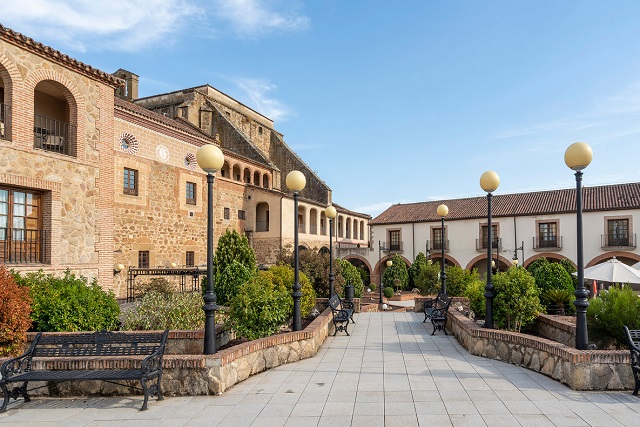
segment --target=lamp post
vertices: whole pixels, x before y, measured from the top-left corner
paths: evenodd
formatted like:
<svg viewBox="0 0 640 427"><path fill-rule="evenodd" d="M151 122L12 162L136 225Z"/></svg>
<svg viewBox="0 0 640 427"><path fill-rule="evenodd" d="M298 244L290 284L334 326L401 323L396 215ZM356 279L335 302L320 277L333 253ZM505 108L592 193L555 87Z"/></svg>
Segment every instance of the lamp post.
<svg viewBox="0 0 640 427"><path fill-rule="evenodd" d="M300 302L302 294L301 290L301 286L299 282L299 260L298 227L298 200L299 192L303 190L306 184L306 178L300 171L294 170L289 173L286 178L286 184L289 190L293 191L294 201L294 282L292 287L293 307L293 322L292 327L293 331L297 331L301 330L301 323Z"/></svg>
<svg viewBox="0 0 640 427"><path fill-rule="evenodd" d="M582 170L586 168L592 160L593 156L593 152L591 148L588 144L581 142L576 142L568 147L565 153L564 159L567 166L571 169L575 171L576 183L576 199L577 233L576 239L577 245L577 271L578 283L577 288L574 294L576 298L574 304L576 307L576 349L585 350L588 348L588 333L586 319L586 312L588 305L588 292L585 288L584 281L583 244L582 221L582 191L581 187L582 177Z"/></svg>
<svg viewBox="0 0 640 427"><path fill-rule="evenodd" d="M207 144L199 148L196 153L196 160L198 164L207 174L207 283L206 290L203 298L204 302L203 309L205 316L204 351L205 355L216 353L215 312L218 307L216 304L216 297L213 284L213 214L213 194L214 174L221 169L224 163L224 156L220 148L212 144Z"/></svg>
<svg viewBox="0 0 640 427"><path fill-rule="evenodd" d="M383 275L381 259L381 255L382 251L386 251L389 249L383 246L379 240L379 275L380 280L379 281L379 303L382 304L383 302L383 280L382 282ZM393 264L388 264L389 266Z"/></svg>
<svg viewBox="0 0 640 427"><path fill-rule="evenodd" d="M483 190L487 192L488 213L487 216L488 223L487 234L487 280L485 288L486 311L485 316L485 328L493 328L493 308L494 288L492 282L492 197L492 192L498 188L500 181L498 174L493 171L487 171L480 176L480 185Z"/></svg>
<svg viewBox="0 0 640 427"><path fill-rule="evenodd" d="M437 209L437 213L441 218L441 275L441 292L446 295L446 283L445 260L445 231L444 218L448 213L448 206L444 204L440 204Z"/></svg>
<svg viewBox="0 0 640 427"><path fill-rule="evenodd" d="M522 251L523 263L523 267L524 265L525 258L524 251L524 241L522 241L521 246L514 249L514 255L512 260L512 264L515 266L517 266L519 262L518 255L518 251Z"/></svg>
<svg viewBox="0 0 640 427"><path fill-rule="evenodd" d="M329 277L330 293L330 297L332 297L334 293L334 285L333 262L333 220L337 214L336 208L331 205L326 208L325 212L325 216L329 219L329 226L330 248L329 246L330 254Z"/></svg>

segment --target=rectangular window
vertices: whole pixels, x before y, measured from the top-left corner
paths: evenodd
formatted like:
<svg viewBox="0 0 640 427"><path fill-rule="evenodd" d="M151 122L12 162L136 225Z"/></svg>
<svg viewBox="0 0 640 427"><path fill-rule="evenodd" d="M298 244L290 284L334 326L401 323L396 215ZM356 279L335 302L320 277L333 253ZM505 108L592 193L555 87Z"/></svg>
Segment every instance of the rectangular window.
<svg viewBox="0 0 640 427"><path fill-rule="evenodd" d="M230 209L225 207L224 210L224 218L225 220L229 220L230 218Z"/></svg>
<svg viewBox="0 0 640 427"><path fill-rule="evenodd" d="M123 193L126 194L136 196L138 195L138 171L133 169L124 168Z"/></svg>
<svg viewBox="0 0 640 427"><path fill-rule="evenodd" d="M186 251L186 259L185 263L186 267L194 267L195 265L195 255L194 251Z"/></svg>
<svg viewBox="0 0 640 427"><path fill-rule="evenodd" d="M557 224L556 222L552 222L548 223L538 223L539 231L539 246L547 248L558 247Z"/></svg>
<svg viewBox="0 0 640 427"><path fill-rule="evenodd" d="M149 251L147 250L145 251L139 251L138 254L138 267L141 268L149 268Z"/></svg>
<svg viewBox="0 0 640 427"><path fill-rule="evenodd" d="M401 230L391 230L393 231L389 231L389 250L393 251L397 251L401 250L400 231Z"/></svg>
<svg viewBox="0 0 640 427"><path fill-rule="evenodd" d="M186 182L186 204L196 205L196 184L192 182Z"/></svg>
<svg viewBox="0 0 640 427"><path fill-rule="evenodd" d="M498 249L498 229L497 225L492 225L492 248ZM487 249L488 245L488 226L482 226L482 249Z"/></svg>
<svg viewBox="0 0 640 427"><path fill-rule="evenodd" d="M244 210L238 210L238 219L245 220L246 218L246 214Z"/></svg>
<svg viewBox="0 0 640 427"><path fill-rule="evenodd" d="M442 233L442 229L440 228L433 228L432 231L433 246L432 249L435 250L442 250L443 238Z"/></svg>
<svg viewBox="0 0 640 427"><path fill-rule="evenodd" d="M629 219L613 219L612 220L608 220L607 225L608 235L607 233L608 242L608 246L629 246Z"/></svg>
<svg viewBox="0 0 640 427"><path fill-rule="evenodd" d="M42 194L25 191L0 187L0 262L9 263L40 263L45 261L45 249L49 242L48 235L42 228Z"/></svg>

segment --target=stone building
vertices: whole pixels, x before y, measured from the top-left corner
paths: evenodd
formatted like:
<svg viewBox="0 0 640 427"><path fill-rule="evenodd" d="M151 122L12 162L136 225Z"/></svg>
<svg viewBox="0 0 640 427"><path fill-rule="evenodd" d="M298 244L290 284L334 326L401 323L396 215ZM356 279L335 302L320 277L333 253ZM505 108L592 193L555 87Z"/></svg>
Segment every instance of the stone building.
<svg viewBox="0 0 640 427"><path fill-rule="evenodd" d="M430 258L439 261L444 243L446 264L459 266L469 270L477 268L481 275L485 275L487 264L488 229L486 197L466 198L393 205L371 221L373 249L366 260L371 266L373 281L379 282L380 271L389 257L399 253L409 266L420 251ZM492 256L499 270L505 270L513 263L517 262L526 267L537 259L544 256L553 262L568 258L576 265L576 189L493 195L492 220ZM637 247L636 236L640 223L640 183L629 183L583 188L583 248L585 268L615 258L630 265L640 262L640 252ZM442 233L441 220L437 213L437 206L445 203L449 209L445 222L444 239Z"/></svg>
<svg viewBox="0 0 640 427"><path fill-rule="evenodd" d="M331 189L288 147L269 119L208 85L138 100L138 76L122 68L113 74L104 73L0 25L0 261L21 272L41 269L58 274L67 269L94 279L121 297L126 294L126 275L115 272L114 266L138 267L201 266L206 263L206 174L196 165L195 152L204 144L219 144L225 156L225 166L216 175L214 190L215 240L229 227L247 235L261 264L272 264L281 250L292 244L295 226L299 227L301 248L328 250L328 223L323 211L331 201ZM335 222L336 234L344 245L369 248L369 216L336 206L339 214ZM288 172L295 169L304 172L308 184L301 193L298 212L294 212L293 198L283 182Z"/></svg>

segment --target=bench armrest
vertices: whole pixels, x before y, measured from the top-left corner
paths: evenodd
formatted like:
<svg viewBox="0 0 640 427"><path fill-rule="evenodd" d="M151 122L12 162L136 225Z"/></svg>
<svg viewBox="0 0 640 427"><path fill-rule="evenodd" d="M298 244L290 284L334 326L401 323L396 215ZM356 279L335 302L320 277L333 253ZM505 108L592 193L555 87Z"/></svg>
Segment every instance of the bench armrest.
<svg viewBox="0 0 640 427"><path fill-rule="evenodd" d="M40 339L42 332L39 332L34 339L29 349L23 354L17 357L5 361L0 368L0 376L4 379L10 378L13 375L31 371L32 355L33 351Z"/></svg>
<svg viewBox="0 0 640 427"><path fill-rule="evenodd" d="M141 364L141 369L144 374L150 374L162 370L162 361L166 344L168 334L168 330L165 330L162 335L161 343L158 349L152 354L144 358Z"/></svg>
<svg viewBox="0 0 640 427"><path fill-rule="evenodd" d="M354 310L354 303L351 301L345 300L341 300L341 308Z"/></svg>
<svg viewBox="0 0 640 427"><path fill-rule="evenodd" d="M434 309L431 313L431 317L433 318L435 317L436 318L441 317L439 318L446 317L448 312L448 307L446 308L438 308Z"/></svg>

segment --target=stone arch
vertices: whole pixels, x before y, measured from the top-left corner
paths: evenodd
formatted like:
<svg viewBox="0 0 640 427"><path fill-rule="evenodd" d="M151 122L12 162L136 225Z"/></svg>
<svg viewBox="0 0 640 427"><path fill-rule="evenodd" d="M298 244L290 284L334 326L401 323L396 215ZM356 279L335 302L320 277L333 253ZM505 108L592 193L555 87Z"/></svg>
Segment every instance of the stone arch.
<svg viewBox="0 0 640 427"><path fill-rule="evenodd" d="M471 271L478 262L482 260L486 260L487 259L487 255L486 254L482 254L477 256L470 261L469 262L465 268L467 270ZM505 257L501 255L497 257L493 256L491 257L495 260L497 258L500 264L506 266L507 268L512 265L511 260L510 260Z"/></svg>
<svg viewBox="0 0 640 427"><path fill-rule="evenodd" d="M587 263L584 267L590 267L612 258L614 257L618 258L624 258L631 259L637 262L640 262L640 255L631 252L619 251L612 251L601 255L597 256Z"/></svg>
<svg viewBox="0 0 640 427"><path fill-rule="evenodd" d="M455 258L450 255L445 253L445 261L446 265L451 265L459 267L461 267L460 263ZM442 257L441 253L435 252L431 252L428 259L434 261L439 262Z"/></svg>
<svg viewBox="0 0 640 427"><path fill-rule="evenodd" d="M264 173L262 183L263 188L269 189L269 175Z"/></svg>
<svg viewBox="0 0 640 427"><path fill-rule="evenodd" d="M386 266L386 261L393 258L393 257L398 254L395 254L391 255L387 255L381 258L376 264L374 268L374 274L379 274L380 270L380 266L384 263ZM411 262L406 258L404 256L400 255L400 257L405 263L408 269L411 265Z"/></svg>
<svg viewBox="0 0 640 427"><path fill-rule="evenodd" d="M222 168L220 172L221 172L221 176L227 178L231 178L231 170L229 162L225 160Z"/></svg>
<svg viewBox="0 0 640 427"><path fill-rule="evenodd" d="M241 181L242 179L241 172L241 168L239 164L234 164L232 168L232 172L231 179L235 180L236 181Z"/></svg>
<svg viewBox="0 0 640 427"><path fill-rule="evenodd" d="M360 261L364 264L365 264L369 271L370 275L372 274L372 270L371 265L367 259L359 255L351 254L352 255L347 255L342 258L343 259L348 261L353 260L351 259Z"/></svg>
<svg viewBox="0 0 640 427"><path fill-rule="evenodd" d="M258 186L260 186L260 172L256 170L253 175L253 185Z"/></svg>
<svg viewBox="0 0 640 427"><path fill-rule="evenodd" d="M256 220L255 229L256 232L265 232L269 231L270 227L269 222L270 224L269 211L269 204L263 201L256 204L255 211L255 222Z"/></svg>
<svg viewBox="0 0 640 427"><path fill-rule="evenodd" d="M529 265L538 259L544 257L548 259L552 259L557 261L555 262L559 262L568 257L559 254L553 253L541 253L530 257L526 260L523 266L524 268L528 268ZM575 267L575 262L574 265Z"/></svg>
<svg viewBox="0 0 640 427"><path fill-rule="evenodd" d="M5 108L13 108L14 104L14 90L21 86L20 74L14 62L10 60L4 53L0 53L0 79L2 80L2 84L4 95L0 100L0 103L4 104ZM12 120L13 115L10 110L9 112L3 112L2 128L0 134L0 139L11 140L12 138Z"/></svg>
<svg viewBox="0 0 640 427"><path fill-rule="evenodd" d="M85 111L85 105L81 93L75 85L66 77L57 73L53 70L47 70L41 69L32 73L25 81L24 90L31 95L30 101L27 105L27 125L31 130L34 127L32 121L35 116L35 99L34 99L36 87L43 82L51 82L59 90L66 101L69 109L69 124L75 126L75 135L70 135L71 140L68 154L78 157L84 157L85 146L79 139L79 135L85 135L85 125L84 120L79 120L80 115L79 111Z"/></svg>
<svg viewBox="0 0 640 427"><path fill-rule="evenodd" d="M251 172L250 168L246 167L245 167L243 171L243 182L247 184L250 184L251 182Z"/></svg>
<svg viewBox="0 0 640 427"><path fill-rule="evenodd" d="M318 253L325 254L329 254L330 252L330 250L328 246L324 245L319 248Z"/></svg>

